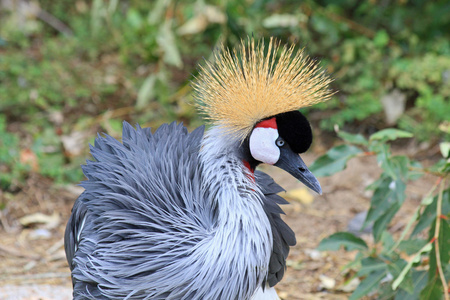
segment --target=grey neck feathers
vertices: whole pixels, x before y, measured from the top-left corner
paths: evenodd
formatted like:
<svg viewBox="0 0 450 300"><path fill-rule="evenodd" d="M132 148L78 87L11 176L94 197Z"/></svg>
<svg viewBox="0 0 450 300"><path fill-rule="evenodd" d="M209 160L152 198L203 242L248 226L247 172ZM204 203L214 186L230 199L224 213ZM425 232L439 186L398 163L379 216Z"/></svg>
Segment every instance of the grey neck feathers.
<svg viewBox="0 0 450 300"><path fill-rule="evenodd" d="M243 163L239 153L239 142L228 139L227 135L221 134L220 128L215 127L210 130L204 138L200 154L203 170L203 181L211 196L211 204L217 208L217 229L210 242L214 252L219 255L219 259L223 259L230 272L234 273L238 270L239 276L233 279L242 289L241 299L248 299L251 295L250 291L261 285L267 273L273 239L270 225L261 203L262 192Z"/></svg>

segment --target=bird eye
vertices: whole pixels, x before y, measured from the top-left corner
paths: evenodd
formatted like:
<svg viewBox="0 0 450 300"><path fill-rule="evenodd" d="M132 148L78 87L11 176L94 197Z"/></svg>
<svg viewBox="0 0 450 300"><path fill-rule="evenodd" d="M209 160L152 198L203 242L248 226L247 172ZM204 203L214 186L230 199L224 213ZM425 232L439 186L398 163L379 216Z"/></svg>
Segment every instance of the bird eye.
<svg viewBox="0 0 450 300"><path fill-rule="evenodd" d="M277 137L276 144L279 148L280 147L284 146L285 142L280 136L278 139Z"/></svg>

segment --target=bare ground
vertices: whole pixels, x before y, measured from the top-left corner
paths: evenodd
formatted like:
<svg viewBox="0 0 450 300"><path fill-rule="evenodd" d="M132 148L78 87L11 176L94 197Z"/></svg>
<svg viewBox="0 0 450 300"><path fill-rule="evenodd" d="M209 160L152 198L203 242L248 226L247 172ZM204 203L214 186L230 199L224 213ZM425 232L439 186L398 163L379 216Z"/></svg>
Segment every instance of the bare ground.
<svg viewBox="0 0 450 300"><path fill-rule="evenodd" d="M284 196L292 203L283 207L286 213L286 221L296 233L297 245L291 249L287 271L283 280L277 287L278 293L282 299L348 299L349 291L343 285L348 275L341 268L353 258L356 253L343 251L331 252L319 252L315 250L321 239L337 231L346 230L348 222L358 213L367 210L369 206L370 194L364 188L376 179L380 172L373 157L362 157L351 160L347 170L330 177L320 179L323 190L323 196L313 195L305 191L304 186L288 175L275 168L267 167L263 169L272 175L288 191ZM71 290L70 273L64 254L63 241L64 229L74 201L81 190L75 187L57 187L43 177L35 176L29 179L24 189L17 194L13 195L0 192L1 203L6 203L5 208L0 211L0 299L71 299ZM431 186L433 178L424 177L408 188L408 196L406 202L391 225L391 231L395 234L403 229L411 213ZM314 157L306 154L303 159L310 165ZM365 241L372 243L370 235L363 235ZM40 212L46 216L34 215ZM28 216L28 220L21 217Z"/></svg>

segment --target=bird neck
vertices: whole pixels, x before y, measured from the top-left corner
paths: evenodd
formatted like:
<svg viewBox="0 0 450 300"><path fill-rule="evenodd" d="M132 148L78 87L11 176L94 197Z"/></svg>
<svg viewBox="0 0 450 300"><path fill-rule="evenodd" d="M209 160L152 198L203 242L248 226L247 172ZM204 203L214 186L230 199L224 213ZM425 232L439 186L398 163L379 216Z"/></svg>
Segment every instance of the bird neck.
<svg viewBox="0 0 450 300"><path fill-rule="evenodd" d="M238 282L255 288L261 284L267 274L273 239L269 221L262 205L263 194L254 179L254 174L249 164L244 162L238 143L234 143L228 139L224 138L213 129L208 132L204 139L200 154L202 164L204 188L208 191L210 203L215 209L217 219L213 237L210 241L210 247L216 253L220 253L217 259L224 260L223 264L240 270L230 270L230 272L237 273L240 278L234 279ZM216 265L223 265L218 261Z"/></svg>
<svg viewBox="0 0 450 300"><path fill-rule="evenodd" d="M233 210L236 206L249 205L262 207L261 202L262 194L255 181L254 172L256 165L246 154L245 146L237 140L230 138L226 133L222 132L220 127L213 127L205 134L200 152L200 158L202 163L203 175L210 191L214 191L212 199L213 204L219 205L229 213L233 213L226 210ZM217 197L217 194L227 194L222 197ZM252 203L248 204L249 199Z"/></svg>
<svg viewBox="0 0 450 300"><path fill-rule="evenodd" d="M255 168L251 166L251 165L247 160L243 160L243 163L249 174L249 175L246 176L253 181L254 182L255 182L255 178L254 174Z"/></svg>
<svg viewBox="0 0 450 300"><path fill-rule="evenodd" d="M228 215L233 214L240 215L244 219L248 212L241 211L246 207L257 207L262 208L261 200L262 194L255 181L254 172L254 167L242 155L238 143L231 144L230 141L207 135L204 140L200 154L202 166L204 182L210 192L212 205L220 207L219 216L222 211Z"/></svg>

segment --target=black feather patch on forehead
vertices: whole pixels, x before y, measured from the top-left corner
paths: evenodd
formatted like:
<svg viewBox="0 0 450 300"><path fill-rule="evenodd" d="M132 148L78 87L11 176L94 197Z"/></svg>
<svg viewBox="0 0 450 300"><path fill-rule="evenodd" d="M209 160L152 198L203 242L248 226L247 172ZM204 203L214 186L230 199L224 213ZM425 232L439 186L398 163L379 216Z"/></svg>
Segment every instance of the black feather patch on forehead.
<svg viewBox="0 0 450 300"><path fill-rule="evenodd" d="M275 116L278 128L279 135L287 142L292 150L297 153L302 153L308 150L312 142L312 132L311 127L308 121L304 115L298 111L292 111L284 113Z"/></svg>

